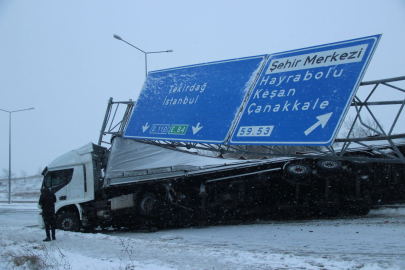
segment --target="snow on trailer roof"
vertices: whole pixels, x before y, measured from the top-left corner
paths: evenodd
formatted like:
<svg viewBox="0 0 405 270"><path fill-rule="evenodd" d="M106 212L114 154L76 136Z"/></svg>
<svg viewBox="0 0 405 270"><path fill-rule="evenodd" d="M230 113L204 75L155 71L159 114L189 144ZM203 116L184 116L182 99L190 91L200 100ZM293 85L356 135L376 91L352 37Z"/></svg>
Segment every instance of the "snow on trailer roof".
<svg viewBox="0 0 405 270"><path fill-rule="evenodd" d="M176 149L171 149L139 142L129 139L116 137L113 142L107 166L104 186L108 186L155 179L171 178L188 175L196 175L208 172L255 166L262 164L267 164L271 160L247 160L227 159L204 156ZM273 161L287 161L294 158L278 158Z"/></svg>

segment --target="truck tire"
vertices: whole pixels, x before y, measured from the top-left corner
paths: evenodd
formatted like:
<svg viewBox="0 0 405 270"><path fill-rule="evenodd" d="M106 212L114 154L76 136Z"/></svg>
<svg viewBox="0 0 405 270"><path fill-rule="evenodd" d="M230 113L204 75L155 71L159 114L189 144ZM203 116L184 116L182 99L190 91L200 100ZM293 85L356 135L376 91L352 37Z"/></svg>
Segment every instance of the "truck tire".
<svg viewBox="0 0 405 270"><path fill-rule="evenodd" d="M345 214L351 216L363 216L367 215L370 211L371 207L370 205L359 205L355 206L350 206L346 208Z"/></svg>
<svg viewBox="0 0 405 270"><path fill-rule="evenodd" d="M370 157L362 155L361 155L357 155L352 157L356 157L363 158L363 160L354 161L350 161L350 166L352 170L353 171L358 174L367 174L371 172L372 168L371 162L368 160L366 160Z"/></svg>
<svg viewBox="0 0 405 270"><path fill-rule="evenodd" d="M340 171L342 167L341 163L339 161L329 160L319 160L317 163L318 170L318 174L323 175L332 175L336 173L340 172Z"/></svg>
<svg viewBox="0 0 405 270"><path fill-rule="evenodd" d="M288 165L285 172L286 172L286 179L288 182L295 183L300 184L298 183L303 183L310 179L311 169L308 165L304 164L292 164Z"/></svg>
<svg viewBox="0 0 405 270"><path fill-rule="evenodd" d="M58 216L57 221L57 228L62 230L69 231L75 231L79 230L80 226L79 224L79 220L78 216L74 213L70 212L63 212Z"/></svg>
<svg viewBox="0 0 405 270"><path fill-rule="evenodd" d="M158 211L159 205L158 201L155 194L150 192L146 193L142 196L141 197L138 204L138 211L140 215L149 216L153 215Z"/></svg>

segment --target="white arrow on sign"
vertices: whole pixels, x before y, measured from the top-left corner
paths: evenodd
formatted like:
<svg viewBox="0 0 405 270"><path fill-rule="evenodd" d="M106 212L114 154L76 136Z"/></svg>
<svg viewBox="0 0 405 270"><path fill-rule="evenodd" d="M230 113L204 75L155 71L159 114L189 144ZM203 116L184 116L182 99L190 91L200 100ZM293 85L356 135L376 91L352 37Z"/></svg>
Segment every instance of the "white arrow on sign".
<svg viewBox="0 0 405 270"><path fill-rule="evenodd" d="M322 125L322 127L323 129L330 118L333 113L331 113L333 112L322 115L316 117L319 121L313 125L304 132L306 136L310 133L320 125Z"/></svg>
<svg viewBox="0 0 405 270"><path fill-rule="evenodd" d="M148 126L148 122L144 125L146 126L142 126L143 132L144 132L151 126Z"/></svg>
<svg viewBox="0 0 405 270"><path fill-rule="evenodd" d="M192 126L193 134L194 135L200 130L204 127L202 125L201 127L199 126L200 124L199 122L196 127Z"/></svg>

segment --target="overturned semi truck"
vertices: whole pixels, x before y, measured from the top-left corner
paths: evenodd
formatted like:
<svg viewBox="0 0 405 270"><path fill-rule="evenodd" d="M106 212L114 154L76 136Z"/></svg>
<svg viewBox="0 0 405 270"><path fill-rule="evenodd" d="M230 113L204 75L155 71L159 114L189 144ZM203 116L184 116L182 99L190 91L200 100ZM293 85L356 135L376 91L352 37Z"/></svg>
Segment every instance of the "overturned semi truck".
<svg viewBox="0 0 405 270"><path fill-rule="evenodd" d="M124 226L157 227L162 226L187 226L204 223L212 223L259 216L269 217L282 216L292 217L313 216L360 215L368 214L371 204L404 199L405 181L405 166L401 164L392 164L369 162L365 159L358 161L340 161L315 158L310 156L303 158L277 158L257 160L240 160L209 157L169 147L163 147L114 136L110 150L91 143L69 152L50 163L44 171L44 179L42 187L51 189L57 196L56 211L58 228L65 230L91 229L98 226L118 228ZM346 154L355 156L371 157L374 153L357 149ZM397 140L396 144L405 154L405 140ZM390 151L390 147L379 145L379 149ZM42 217L38 220L42 225Z"/></svg>
<svg viewBox="0 0 405 270"><path fill-rule="evenodd" d="M275 216L302 217L310 216L363 215L368 213L371 205L404 200L405 134L392 134L405 104L403 100L376 102L368 101L378 85L383 84L401 92L405 90L387 83L405 79L405 77L360 83L382 35L367 37L274 54L268 54L187 66L149 72L136 103L126 101L127 108L121 121L116 124L112 122L118 110L113 111L111 98L103 123L98 144L89 144L67 153L50 163L44 171L43 187L51 189L57 196L56 210L58 227L65 230L76 230L80 228L136 226L184 226L250 218ZM195 149L216 149L221 153L244 146L274 146L275 151L265 159L229 159L207 156L191 152ZM372 127L365 125L361 117L361 109L365 106L376 121L369 107L379 105L401 106L389 131L385 132L382 126ZM356 108L356 119L373 132L374 138L352 138L353 125L345 139L335 139L351 106ZM357 95L358 86L376 84L364 101ZM318 152L293 153L284 146L309 146ZM104 134L112 136L106 142L108 147L101 146ZM343 142L342 147L335 146L334 142ZM358 142L359 148L352 148Z"/></svg>

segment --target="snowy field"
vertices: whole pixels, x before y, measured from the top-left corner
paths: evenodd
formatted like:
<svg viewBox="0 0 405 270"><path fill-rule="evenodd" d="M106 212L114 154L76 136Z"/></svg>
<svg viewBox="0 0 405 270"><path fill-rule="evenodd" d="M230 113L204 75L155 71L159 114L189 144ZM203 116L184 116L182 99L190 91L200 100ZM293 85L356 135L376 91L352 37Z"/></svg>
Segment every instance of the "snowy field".
<svg viewBox="0 0 405 270"><path fill-rule="evenodd" d="M258 221L254 224L175 229L149 233L141 231L97 231L93 233L78 233L57 231L57 240L45 243L41 240L45 238L45 232L36 226L38 213L37 204L29 203L12 204L0 203L0 269L43 269L47 266L51 269L152 269L160 270L175 269L391 269L405 269L405 205L372 210L369 215L360 218L307 220L293 221ZM43 264L39 268L29 267L28 258L39 258L34 262ZM11 263L11 259L23 265L17 267Z"/></svg>
<svg viewBox="0 0 405 270"><path fill-rule="evenodd" d="M43 175L37 175L33 176L30 176L18 178L11 178L11 199L13 203L17 201L22 202L33 202L38 200L40 194L40 190L43 178ZM8 202L9 194L8 195L9 190L8 185L8 179L0 179L0 202Z"/></svg>

